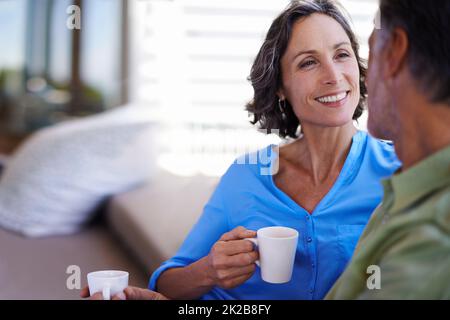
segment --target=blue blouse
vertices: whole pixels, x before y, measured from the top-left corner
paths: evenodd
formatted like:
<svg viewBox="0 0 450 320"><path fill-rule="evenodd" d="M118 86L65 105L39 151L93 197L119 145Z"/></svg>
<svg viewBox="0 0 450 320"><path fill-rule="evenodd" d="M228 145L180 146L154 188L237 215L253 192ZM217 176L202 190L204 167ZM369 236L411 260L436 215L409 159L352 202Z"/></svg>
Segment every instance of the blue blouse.
<svg viewBox="0 0 450 320"><path fill-rule="evenodd" d="M232 289L223 289L216 286L201 299L322 299L343 271L352 255L357 242L373 211L381 201L383 192L380 180L393 174L401 166L392 144L374 139L364 131L358 131L353 137L351 148L339 176L330 190L310 214L276 186L270 172L275 172L278 157L274 144L255 153L238 158L230 167L221 179L215 191L206 205L201 216L174 257L165 262L152 274L149 284L150 289L155 290L156 282L161 273L170 268L186 266L207 255L215 242L225 233L239 226L254 230L264 227L277 225L291 227L300 232L292 279L287 284L272 284L262 281L259 267L250 279L241 285Z"/></svg>

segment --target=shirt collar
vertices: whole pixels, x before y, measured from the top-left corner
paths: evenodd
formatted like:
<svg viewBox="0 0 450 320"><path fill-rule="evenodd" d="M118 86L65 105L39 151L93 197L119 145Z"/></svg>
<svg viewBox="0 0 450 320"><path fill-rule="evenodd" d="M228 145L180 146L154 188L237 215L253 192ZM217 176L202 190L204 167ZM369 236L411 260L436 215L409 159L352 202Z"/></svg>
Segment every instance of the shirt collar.
<svg viewBox="0 0 450 320"><path fill-rule="evenodd" d="M411 205L420 199L436 190L450 184L450 145L428 157L406 171L396 174L390 179L384 182L386 191L392 191L394 195L394 202L392 208L392 212L399 211Z"/></svg>

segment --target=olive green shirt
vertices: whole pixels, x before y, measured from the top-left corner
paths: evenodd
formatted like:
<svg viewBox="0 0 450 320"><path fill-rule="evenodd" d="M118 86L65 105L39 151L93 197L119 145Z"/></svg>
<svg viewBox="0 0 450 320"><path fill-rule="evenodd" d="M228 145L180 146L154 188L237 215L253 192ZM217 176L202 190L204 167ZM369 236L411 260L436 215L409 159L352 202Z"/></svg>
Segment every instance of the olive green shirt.
<svg viewBox="0 0 450 320"><path fill-rule="evenodd" d="M450 145L405 171L383 181L384 189L384 199L371 218L360 239L352 259L344 272L328 293L325 299L450 299Z"/></svg>

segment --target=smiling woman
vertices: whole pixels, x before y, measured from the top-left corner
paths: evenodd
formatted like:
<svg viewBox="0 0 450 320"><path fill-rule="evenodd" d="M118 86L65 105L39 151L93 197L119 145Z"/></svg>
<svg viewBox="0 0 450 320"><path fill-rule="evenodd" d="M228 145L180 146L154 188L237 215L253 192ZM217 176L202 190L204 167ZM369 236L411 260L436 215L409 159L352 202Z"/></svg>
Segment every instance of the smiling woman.
<svg viewBox="0 0 450 320"><path fill-rule="evenodd" d="M325 2L321 5L312 3L306 4L302 7L292 6L287 10L285 15L281 15L273 22L266 39L254 62L250 77L255 93L252 101L247 104L247 110L254 115L253 123L259 123L263 129L279 128L281 137L298 138L299 122L317 121L321 122L332 117L327 109L314 109L315 120L307 109L300 106L300 100L306 100L299 95L309 94L309 101L306 105L319 102L321 107L356 106L341 112L352 112L352 118L357 119L361 116L365 105L367 91L364 83L366 72L365 61L359 57L359 45L353 32L343 14L335 4ZM331 86L318 85L318 82L337 82ZM299 19L306 15L311 15L310 19Z"/></svg>
<svg viewBox="0 0 450 320"><path fill-rule="evenodd" d="M355 52L352 47L351 40L345 31L335 19L327 15L321 14L313 14L307 19L297 21L293 26L292 34L286 50L281 60L281 85L277 93L280 100L287 100L286 106L291 107L297 119L301 122L302 126L311 125L340 126L359 116L361 111L355 112L361 98L360 110L362 106L359 81L361 76ZM360 69L365 72L364 67Z"/></svg>
<svg viewBox="0 0 450 320"><path fill-rule="evenodd" d="M353 120L361 115L366 93L364 82L365 69L359 56L356 39L344 15L334 1L328 0L293 1L273 22L252 67L250 78L254 91L254 99L246 106L263 129L279 129L280 138L292 137L293 141L279 146L271 145L255 153L238 158L228 169L205 207L202 215L177 253L153 273L149 286L170 298L237 299L321 299L344 269L363 229L382 196L381 178L391 175L400 165L391 145L377 140L354 127ZM295 229L300 235L297 248L291 282L275 285L262 281L260 269L255 266L258 255L248 238L255 237L255 231L268 226L283 226ZM256 163L246 159L259 159Z"/></svg>

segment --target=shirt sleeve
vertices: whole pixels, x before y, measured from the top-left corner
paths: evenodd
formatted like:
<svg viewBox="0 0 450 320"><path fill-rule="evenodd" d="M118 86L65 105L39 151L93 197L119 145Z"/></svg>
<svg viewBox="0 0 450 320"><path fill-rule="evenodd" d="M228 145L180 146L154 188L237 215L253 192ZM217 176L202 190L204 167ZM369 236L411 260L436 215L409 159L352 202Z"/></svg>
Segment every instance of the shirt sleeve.
<svg viewBox="0 0 450 320"><path fill-rule="evenodd" d="M224 184L224 179L222 178L213 194L204 208L202 214L197 222L191 230L187 237L178 251L173 257L163 263L159 268L155 270L150 279L148 288L155 291L157 281L160 275L166 270L171 268L184 267L202 258L207 255L214 244L223 234L229 231L228 217L223 200L227 195L227 189Z"/></svg>
<svg viewBox="0 0 450 320"><path fill-rule="evenodd" d="M447 233L443 232L434 225L425 224L421 226L410 230L404 235L387 251L383 255L379 262L380 280L380 287L369 289L369 283L365 285L363 290L354 298L359 299L450 299L450 238ZM369 278L371 275L367 274L368 282L371 282Z"/></svg>

